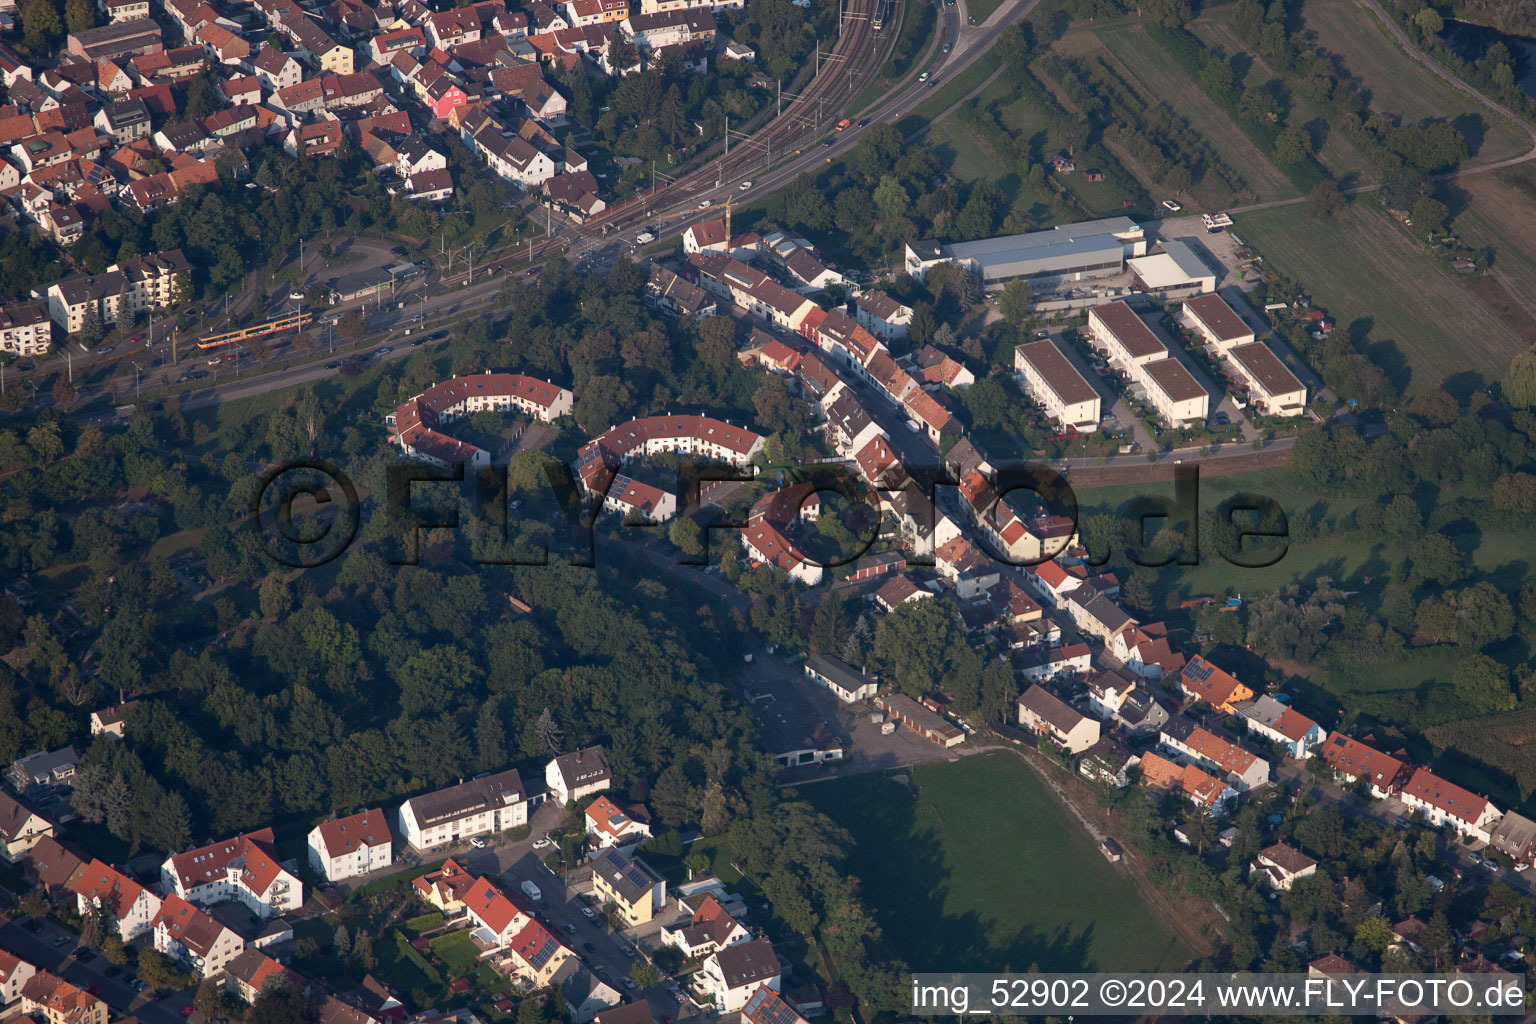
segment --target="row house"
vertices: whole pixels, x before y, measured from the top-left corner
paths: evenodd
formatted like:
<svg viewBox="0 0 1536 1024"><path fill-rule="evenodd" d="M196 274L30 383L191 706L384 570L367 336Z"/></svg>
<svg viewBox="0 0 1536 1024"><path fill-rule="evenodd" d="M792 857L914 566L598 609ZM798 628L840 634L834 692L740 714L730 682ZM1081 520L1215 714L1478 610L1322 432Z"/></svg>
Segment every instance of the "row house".
<svg viewBox="0 0 1536 1024"><path fill-rule="evenodd" d="M274 108L286 111L300 118L307 114L323 111L325 107L325 97L321 81L317 78L300 81L276 91L271 98L271 104Z"/></svg>
<svg viewBox="0 0 1536 1024"><path fill-rule="evenodd" d="M1108 669L1097 674L1088 680L1088 699L1090 708L1101 717L1114 721L1134 737L1159 732L1169 720L1168 712L1155 698L1142 680L1122 669Z"/></svg>
<svg viewBox="0 0 1536 1024"><path fill-rule="evenodd" d="M1073 365L1051 340L1045 339L1019 345L1014 351L1014 369L1021 386L1061 428L1086 433L1097 431L1101 417L1101 397L1096 389Z"/></svg>
<svg viewBox="0 0 1536 1024"><path fill-rule="evenodd" d="M464 120L460 131L462 139L470 149L484 157L493 172L525 189L539 185L557 172L551 158L481 111L476 111Z"/></svg>
<svg viewBox="0 0 1536 1024"><path fill-rule="evenodd" d="M317 70L334 74L352 74L355 69L355 56L352 48L338 41L321 27L317 22L307 17L302 17L289 21L285 21L280 30L310 62Z"/></svg>
<svg viewBox="0 0 1536 1024"><path fill-rule="evenodd" d="M654 308L667 315L692 318L713 315L716 308L715 300L706 292L660 264L652 263L649 268L647 287L647 301Z"/></svg>
<svg viewBox="0 0 1536 1024"><path fill-rule="evenodd" d="M76 276L51 284L45 293L52 320L67 333L78 333L83 326L88 311L94 311L103 325L110 325L125 317L130 318L142 311L170 306L177 295L177 278L190 273L190 267L182 251L177 250L133 258L111 266L104 274Z"/></svg>
<svg viewBox="0 0 1536 1024"><path fill-rule="evenodd" d="M434 13L429 16L422 27L431 46L449 53L456 46L477 41L482 38L482 25L478 12L472 7L460 7Z"/></svg>
<svg viewBox="0 0 1536 1024"><path fill-rule="evenodd" d="M51 321L46 304L37 299L27 299L0 306L0 353L8 353L22 357L44 355L51 345Z"/></svg>
<svg viewBox="0 0 1536 1024"><path fill-rule="evenodd" d="M210 59L224 65L237 65L249 59L251 55L251 46L241 36L222 25L214 23L206 25L198 30L195 37Z"/></svg>
<svg viewBox="0 0 1536 1024"><path fill-rule="evenodd" d="M150 18L150 6L147 0L99 0L97 7L111 24L123 22Z"/></svg>
<svg viewBox="0 0 1536 1024"><path fill-rule="evenodd" d="M426 50L427 44L424 29L418 26L411 26L378 33L369 40L369 54L373 63L380 65L389 64L396 52L405 52L412 55L418 55Z"/></svg>
<svg viewBox="0 0 1536 1024"><path fill-rule="evenodd" d="M1179 764L1152 751L1141 756L1139 764L1142 784L1154 790L1176 793L1213 817L1227 814L1238 800L1238 794L1232 787L1194 764Z"/></svg>
<svg viewBox="0 0 1536 1024"><path fill-rule="evenodd" d="M1270 777L1270 764L1251 752L1214 734L1182 717L1171 717L1159 732L1160 740L1165 747L1199 763L1208 769L1219 772L1241 792L1247 792L1266 784Z"/></svg>
<svg viewBox="0 0 1536 1024"><path fill-rule="evenodd" d="M227 102L234 106L258 105L262 98L262 82L252 74L239 77L228 79L220 84L220 90Z"/></svg>
<svg viewBox="0 0 1536 1024"><path fill-rule="evenodd" d="M1228 673L1205 660L1202 656L1196 655L1181 670L1179 678L1180 690L1190 699L1204 702L1217 710L1230 714L1238 713L1238 703L1253 699L1253 691Z"/></svg>
<svg viewBox="0 0 1536 1024"><path fill-rule="evenodd" d="M392 838L382 810L370 809L349 816L324 822L310 830L307 841L309 864L328 881L336 882L364 875L388 866L392 861Z"/></svg>
<svg viewBox="0 0 1536 1024"><path fill-rule="evenodd" d="M303 887L299 878L282 867L276 854L272 829L268 827L166 858L161 869L163 891L202 906L235 899L261 919L273 918L298 909L303 904Z"/></svg>
<svg viewBox="0 0 1536 1024"><path fill-rule="evenodd" d="M249 61L246 69L260 81L264 89L271 93L275 93L298 84L303 78L303 70L297 59L291 55L270 46L263 46L253 59Z"/></svg>
<svg viewBox="0 0 1536 1024"><path fill-rule="evenodd" d="M367 70L348 74L325 74L320 79L323 101L327 110L334 110L365 106L383 97L384 93L383 85L375 75Z"/></svg>
<svg viewBox="0 0 1536 1024"><path fill-rule="evenodd" d="M1249 732L1261 736L1283 747L1289 756L1299 759L1310 757L1315 749L1327 736L1319 724L1271 696L1265 694L1242 709L1240 714Z"/></svg>
<svg viewBox="0 0 1536 1024"><path fill-rule="evenodd" d="M572 26L580 27L625 21L629 14L629 6L627 0L571 0L563 5L567 19Z"/></svg>
<svg viewBox="0 0 1536 1024"><path fill-rule="evenodd" d="M640 13L645 14L689 10L709 10L713 12L745 9L745 0L640 0Z"/></svg>
<svg viewBox="0 0 1536 1024"><path fill-rule="evenodd" d="M98 111L93 121L95 128L102 133L111 137L116 144L124 145L149 136L151 129L151 116L147 105L140 99L123 98L104 104Z"/></svg>
<svg viewBox="0 0 1536 1024"><path fill-rule="evenodd" d="M175 960L188 964L197 975L206 980L220 975L234 958L244 952L245 942L237 933L175 894L167 894L153 923L153 947Z"/></svg>
<svg viewBox="0 0 1536 1024"><path fill-rule="evenodd" d="M907 337L913 315L913 309L899 302L882 290L872 290L860 295L855 304L855 318L858 323L885 341L899 340Z"/></svg>
<svg viewBox="0 0 1536 1024"><path fill-rule="evenodd" d="M3 993L3 1003L8 1006L22 998L22 991L28 980L37 974L37 967L8 951L0 950L0 993Z"/></svg>
<svg viewBox="0 0 1536 1024"><path fill-rule="evenodd" d="M656 486L639 481L622 474L617 474L612 479L603 497L602 508L617 515L625 522L665 523L676 517L678 507L676 496Z"/></svg>
<svg viewBox="0 0 1536 1024"><path fill-rule="evenodd" d="M1418 768L1402 788L1399 798L1409 807L1422 812L1427 822L1434 827L1448 826L1461 836L1486 842L1490 839L1492 829L1501 816L1499 810L1484 797L1474 794L1435 775L1426 768Z"/></svg>
<svg viewBox="0 0 1536 1024"><path fill-rule="evenodd" d="M98 860L92 860L69 878L68 887L77 896L77 910L83 915L94 911L101 913L125 942L130 942L151 931L153 923L161 905L160 899L143 886Z"/></svg>
<svg viewBox="0 0 1536 1024"><path fill-rule="evenodd" d="M621 21L621 31L636 46L646 50L656 50L680 44L712 41L718 32L712 13L706 10L688 10L647 14L632 13L627 10ZM576 0L580 3L613 3L615 0Z"/></svg>
<svg viewBox="0 0 1536 1024"><path fill-rule="evenodd" d="M1074 643L1056 647L1029 650L1014 658L1015 669L1024 679L1034 682L1044 682L1066 675L1087 673L1091 667L1091 650L1086 643Z"/></svg>
<svg viewBox="0 0 1536 1024"><path fill-rule="evenodd" d="M449 462L448 455L478 463L488 460L488 454L440 433L439 427L462 416L484 411L515 412L548 423L570 413L575 399L572 392L550 382L519 374L487 373L458 377L436 384L397 407L391 424L395 431L395 441L406 454Z"/></svg>
<svg viewBox="0 0 1536 1024"><path fill-rule="evenodd" d="M497 834L526 824L528 820L528 793L517 771L513 769L412 798L402 804L397 814L399 831L410 847L418 851L459 843L476 836Z"/></svg>
<svg viewBox="0 0 1536 1024"><path fill-rule="evenodd" d="M565 125L568 106L566 99L545 80L539 64L523 64L514 67L498 68L490 72L490 81L497 94L506 100L521 102L530 116L547 126L558 127Z"/></svg>

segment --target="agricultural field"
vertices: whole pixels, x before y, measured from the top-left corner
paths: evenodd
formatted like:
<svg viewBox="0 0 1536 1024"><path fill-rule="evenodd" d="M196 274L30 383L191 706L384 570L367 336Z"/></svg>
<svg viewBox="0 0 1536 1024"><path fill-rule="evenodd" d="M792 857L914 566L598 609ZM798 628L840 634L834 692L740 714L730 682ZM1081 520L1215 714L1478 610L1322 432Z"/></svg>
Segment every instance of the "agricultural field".
<svg viewBox="0 0 1536 1024"><path fill-rule="evenodd" d="M1491 277L1500 283L1511 301L1518 303L1525 316L1536 323L1536 241L1536 177L1536 164L1527 163L1491 172L1461 177L1447 186L1454 199L1452 228L1466 243L1475 247L1491 246L1495 252Z"/></svg>
<svg viewBox="0 0 1536 1024"><path fill-rule="evenodd" d="M1393 113L1410 123L1427 118L1450 118L1466 133L1472 157L1468 165L1492 162L1519 155L1531 149L1529 136L1496 116L1471 97L1449 85L1403 53L1365 7L1351 0L1310 0L1303 7L1304 26L1316 33L1318 44L1341 57L1348 70L1364 84L1372 110Z"/></svg>
<svg viewBox="0 0 1536 1024"><path fill-rule="evenodd" d="M1193 955L1172 936L1123 870L1103 860L1091 838L1028 767L1011 754L1001 752L913 768L909 785L872 774L803 787L802 795L852 833L861 890L896 953L915 970L1025 970L1036 964L1043 971L1122 970L1180 970Z"/></svg>
<svg viewBox="0 0 1536 1024"><path fill-rule="evenodd" d="M1370 356L1411 393L1436 387L1449 377L1472 372L1489 381L1502 378L1512 358L1536 340L1530 321L1512 314L1506 301L1491 293L1487 285L1458 277L1429 254L1374 203L1361 198L1332 220L1318 220L1303 203L1242 214L1236 228L1275 268L1305 286L1314 302L1329 310L1341 330L1359 332L1370 338Z"/></svg>
<svg viewBox="0 0 1536 1024"><path fill-rule="evenodd" d="M1119 26L1094 33L1125 70L1127 84L1133 84L1142 95L1158 98L1168 103L1204 135L1224 161L1242 173L1252 193L1248 201L1266 201L1296 195L1296 189L1287 176L1242 131L1228 113L1207 97L1139 26Z"/></svg>

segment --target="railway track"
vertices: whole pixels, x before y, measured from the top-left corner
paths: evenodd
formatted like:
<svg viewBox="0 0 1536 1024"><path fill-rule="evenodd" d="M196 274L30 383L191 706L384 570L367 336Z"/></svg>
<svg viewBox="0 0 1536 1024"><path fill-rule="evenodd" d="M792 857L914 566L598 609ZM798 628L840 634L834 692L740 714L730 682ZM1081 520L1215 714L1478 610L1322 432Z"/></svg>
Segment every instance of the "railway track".
<svg viewBox="0 0 1536 1024"><path fill-rule="evenodd" d="M847 0L841 35L821 69L801 93L749 140L736 142L728 155L723 155L670 184L620 202L584 224L575 236L556 236L534 244L532 260L526 247L474 269L475 277L545 259L550 256L599 243L605 227L610 231L661 215L673 215L731 181L748 176L755 168L766 168L777 156L812 145L843 103L849 102L883 63L895 31L873 32L871 24L879 0ZM443 284L454 286L466 281L467 271L444 277Z"/></svg>

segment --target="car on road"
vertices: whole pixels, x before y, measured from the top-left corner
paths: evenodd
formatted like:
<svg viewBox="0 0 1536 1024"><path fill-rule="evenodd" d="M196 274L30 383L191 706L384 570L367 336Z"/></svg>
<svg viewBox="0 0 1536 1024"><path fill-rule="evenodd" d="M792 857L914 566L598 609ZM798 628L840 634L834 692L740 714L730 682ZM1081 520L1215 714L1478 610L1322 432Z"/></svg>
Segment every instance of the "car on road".
<svg viewBox="0 0 1536 1024"><path fill-rule="evenodd" d="M739 188L740 191L746 191L753 187L753 181L749 179L740 183Z"/></svg>
<svg viewBox="0 0 1536 1024"><path fill-rule="evenodd" d="M487 845L485 841L478 837L470 838L469 842L472 847L476 849L484 849Z"/></svg>
<svg viewBox="0 0 1536 1024"><path fill-rule="evenodd" d="M852 125L851 119L845 118L836 124L835 129L838 132L843 132Z"/></svg>
<svg viewBox="0 0 1536 1024"><path fill-rule="evenodd" d="M627 990L634 990L636 987L636 983L629 977L627 976L622 979L622 981Z"/></svg>
<svg viewBox="0 0 1536 1024"><path fill-rule="evenodd" d="M98 350L98 354L103 356L113 354L116 350L116 346L107 346Z"/></svg>
<svg viewBox="0 0 1536 1024"><path fill-rule="evenodd" d="M339 362L330 362L325 364L324 368L328 370L333 370L339 368L340 364Z"/></svg>
<svg viewBox="0 0 1536 1024"><path fill-rule="evenodd" d="M921 82L927 81L930 76L929 72L925 71L920 74L919 79L920 83Z"/></svg>
<svg viewBox="0 0 1536 1024"><path fill-rule="evenodd" d="M404 257L408 254L408 250L402 246L396 246L390 250L392 254L400 257Z"/></svg>
<svg viewBox="0 0 1536 1024"><path fill-rule="evenodd" d="M597 951L595 945L590 942L586 942L582 945L585 951L590 954L595 954Z"/></svg>
<svg viewBox="0 0 1536 1024"><path fill-rule="evenodd" d="M71 957L82 963L87 963L94 959L95 954L87 948L81 947L76 949L71 953Z"/></svg>
<svg viewBox="0 0 1536 1024"><path fill-rule="evenodd" d="M419 337L410 343L411 347L417 347L425 343L428 339L424 337Z"/></svg>
<svg viewBox="0 0 1536 1024"><path fill-rule="evenodd" d="M207 365L212 366L216 366L222 363L222 357L215 357L207 360Z"/></svg>
<svg viewBox="0 0 1536 1024"><path fill-rule="evenodd" d="M698 204L697 209L703 210L712 206L712 199L704 199Z"/></svg>
<svg viewBox="0 0 1536 1024"><path fill-rule="evenodd" d="M1182 205L1171 199L1162 201L1162 206L1167 210L1171 212L1178 212L1182 210Z"/></svg>
<svg viewBox="0 0 1536 1024"><path fill-rule="evenodd" d="M387 347L382 347L376 350L371 354L376 357L382 357L392 352L393 351L392 347L385 346Z"/></svg>
<svg viewBox="0 0 1536 1024"><path fill-rule="evenodd" d="M936 77L928 80L927 85L930 87L936 86L938 84L938 80Z"/></svg>
<svg viewBox="0 0 1536 1024"><path fill-rule="evenodd" d="M552 845L552 841L547 835L539 838L532 843L532 848L537 849L541 849Z"/></svg>
<svg viewBox="0 0 1536 1024"><path fill-rule="evenodd" d="M584 906L581 909L581 914L590 920L595 918L595 912L590 907Z"/></svg>
<svg viewBox="0 0 1536 1024"><path fill-rule="evenodd" d="M190 1006L183 1007L179 1014L184 1018L190 1017L194 1011L194 1007L189 1005Z"/></svg>
<svg viewBox="0 0 1536 1024"><path fill-rule="evenodd" d="M916 421L908 418L905 422L906 428L911 432L916 433L920 432L920 428Z"/></svg>
<svg viewBox="0 0 1536 1024"><path fill-rule="evenodd" d="M834 144L835 140L831 138L827 138L822 142L823 147L830 147Z"/></svg>
<svg viewBox="0 0 1536 1024"><path fill-rule="evenodd" d="M55 938L51 943L55 946L62 946L70 941L70 936L60 936Z"/></svg>
<svg viewBox="0 0 1536 1024"><path fill-rule="evenodd" d="M530 268L526 270L524 276L533 276L539 272L540 267L535 266Z"/></svg>
<svg viewBox="0 0 1536 1024"><path fill-rule="evenodd" d="M943 46L942 52L948 54L952 49L952 44L946 42Z"/></svg>
<svg viewBox="0 0 1536 1024"><path fill-rule="evenodd" d="M623 947L623 954L630 959L634 959L637 955L634 948L625 946L627 947Z"/></svg>
<svg viewBox="0 0 1536 1024"><path fill-rule="evenodd" d="M130 338L128 342L130 344L137 344L145 340L145 335L141 332Z"/></svg>
<svg viewBox="0 0 1536 1024"><path fill-rule="evenodd" d="M295 301L301 301L305 298L304 293L295 291L289 294L289 299Z"/></svg>
<svg viewBox="0 0 1536 1024"><path fill-rule="evenodd" d="M577 930L575 926L569 923L562 924L562 926L566 933L572 935L576 934Z"/></svg>

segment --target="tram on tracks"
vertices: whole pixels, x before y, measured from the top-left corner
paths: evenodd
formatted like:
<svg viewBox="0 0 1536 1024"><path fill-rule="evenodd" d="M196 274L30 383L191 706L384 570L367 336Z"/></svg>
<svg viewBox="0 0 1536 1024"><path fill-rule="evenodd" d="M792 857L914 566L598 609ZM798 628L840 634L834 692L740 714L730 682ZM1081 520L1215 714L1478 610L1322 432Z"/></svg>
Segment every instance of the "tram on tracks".
<svg viewBox="0 0 1536 1024"><path fill-rule="evenodd" d="M312 314L291 314L234 331L209 336L196 342L197 349L205 351L236 344L258 338L293 330L302 330L312 325L314 319Z"/></svg>

